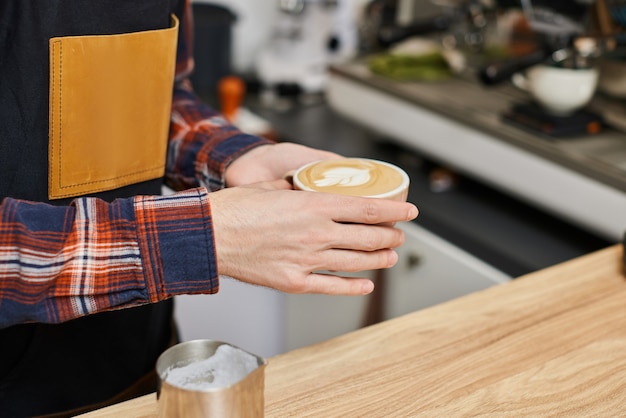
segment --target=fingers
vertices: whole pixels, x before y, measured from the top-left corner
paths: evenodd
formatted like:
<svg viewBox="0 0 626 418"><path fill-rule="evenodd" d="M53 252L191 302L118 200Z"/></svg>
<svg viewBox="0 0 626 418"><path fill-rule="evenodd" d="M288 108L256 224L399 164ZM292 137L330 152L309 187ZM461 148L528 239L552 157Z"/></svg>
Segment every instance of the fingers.
<svg viewBox="0 0 626 418"><path fill-rule="evenodd" d="M352 197L336 195L329 195L323 194L330 200L328 208L332 208L333 220L337 222L343 222L369 224L377 224L407 221L415 219L418 215L418 208L410 202L394 201L383 199Z"/></svg>
<svg viewBox="0 0 626 418"><path fill-rule="evenodd" d="M382 224L393 225L393 223L414 220L418 215L418 209L413 203L383 199L368 198L313 192L294 191L294 193L304 193L308 195L307 205L325 208L329 217L336 222L370 224ZM268 190L291 190L292 186L288 179L278 179L278 180L255 183L243 187L250 188L256 188Z"/></svg>
<svg viewBox="0 0 626 418"><path fill-rule="evenodd" d="M325 274L312 273L307 278L305 283L298 293L307 293L322 294L356 296L365 295L372 292L374 288L374 284L370 279L364 278L349 278Z"/></svg>
<svg viewBox="0 0 626 418"><path fill-rule="evenodd" d="M258 146L248 151L234 160L225 170L225 177L226 183L229 187L246 185L262 181L269 181L282 178L287 171L294 170L307 163L322 159L339 158L339 155L331 152L316 149L293 143L282 142L275 144Z"/></svg>
<svg viewBox="0 0 626 418"><path fill-rule="evenodd" d="M357 272L362 271L384 269L392 267L398 262L398 254L394 250L388 249L368 252L349 250L330 250L325 252L324 257L324 261L313 271L325 270L334 271Z"/></svg>
<svg viewBox="0 0 626 418"><path fill-rule="evenodd" d="M252 183L241 187L250 188L258 188L266 190L288 190L292 189L292 186L288 179L279 179L277 180L260 182L256 183Z"/></svg>
<svg viewBox="0 0 626 418"><path fill-rule="evenodd" d="M368 252L377 250L397 248L403 245L405 241L405 236L403 231L390 225L383 225L379 224L375 225L357 224L336 224L327 230L327 235L323 233L321 239L328 243L327 248L340 249L348 249Z"/></svg>

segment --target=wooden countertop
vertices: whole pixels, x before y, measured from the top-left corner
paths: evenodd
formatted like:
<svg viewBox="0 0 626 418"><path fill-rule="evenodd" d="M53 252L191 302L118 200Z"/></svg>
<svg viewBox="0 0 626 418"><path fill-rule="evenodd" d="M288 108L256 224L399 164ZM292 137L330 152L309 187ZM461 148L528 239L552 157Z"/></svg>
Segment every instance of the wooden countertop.
<svg viewBox="0 0 626 418"><path fill-rule="evenodd" d="M622 273L622 245L615 246L533 273L513 281L430 308L377 324L327 341L270 358L266 371L266 417L313 417L496 416L530 416L605 417L626 416L626 279ZM156 396L149 395L85 415L85 417L156 417Z"/></svg>

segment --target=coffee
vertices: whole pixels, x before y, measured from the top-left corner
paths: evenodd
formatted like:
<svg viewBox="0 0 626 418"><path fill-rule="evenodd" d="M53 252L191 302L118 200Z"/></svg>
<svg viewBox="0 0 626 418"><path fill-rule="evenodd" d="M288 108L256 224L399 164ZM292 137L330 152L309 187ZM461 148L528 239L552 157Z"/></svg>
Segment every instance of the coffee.
<svg viewBox="0 0 626 418"><path fill-rule="evenodd" d="M409 177L402 169L386 162L360 158L343 158L318 161L308 164L301 168L294 174L293 181L295 187L302 190L314 191L356 196L383 198L399 200L406 200L409 182Z"/></svg>

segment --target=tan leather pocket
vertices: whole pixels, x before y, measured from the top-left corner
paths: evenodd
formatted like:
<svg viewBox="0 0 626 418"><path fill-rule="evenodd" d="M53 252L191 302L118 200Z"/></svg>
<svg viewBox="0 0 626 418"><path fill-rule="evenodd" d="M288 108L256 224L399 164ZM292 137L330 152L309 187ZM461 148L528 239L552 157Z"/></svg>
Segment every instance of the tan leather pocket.
<svg viewBox="0 0 626 418"><path fill-rule="evenodd" d="M173 15L171 28L150 31L110 35L57 37L50 39L49 146L49 199L55 199L76 196L108 190L162 176L164 172L175 66L178 20Z"/></svg>

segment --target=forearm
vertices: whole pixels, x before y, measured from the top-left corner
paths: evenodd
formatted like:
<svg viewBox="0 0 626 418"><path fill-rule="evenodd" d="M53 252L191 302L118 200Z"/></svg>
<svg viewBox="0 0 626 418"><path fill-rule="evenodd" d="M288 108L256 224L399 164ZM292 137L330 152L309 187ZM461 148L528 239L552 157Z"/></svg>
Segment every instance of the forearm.
<svg viewBox="0 0 626 418"><path fill-rule="evenodd" d="M200 188L169 196L141 196L130 199L120 199L110 204L94 198L76 199L71 206L60 207L7 199L0 206L0 327L26 322L61 322L91 313L133 306L163 300L177 294L190 293L215 293L218 289L218 279L213 242L210 208L206 190Z"/></svg>
<svg viewBox="0 0 626 418"><path fill-rule="evenodd" d="M170 129L170 142L168 150L166 174L166 183L175 190L180 190L192 187L202 186L212 191L225 187L225 170L232 161L254 147L271 143L271 141L241 132L238 128L228 123L221 114L200 101L193 92L188 82L184 80L175 84Z"/></svg>

